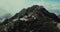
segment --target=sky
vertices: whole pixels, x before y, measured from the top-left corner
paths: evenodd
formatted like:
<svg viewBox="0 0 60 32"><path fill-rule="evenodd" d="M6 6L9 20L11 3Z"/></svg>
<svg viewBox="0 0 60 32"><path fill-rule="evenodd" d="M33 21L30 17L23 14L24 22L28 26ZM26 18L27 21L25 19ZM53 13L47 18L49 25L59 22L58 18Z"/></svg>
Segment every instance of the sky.
<svg viewBox="0 0 60 32"><path fill-rule="evenodd" d="M30 7L34 5L40 5L38 6L42 5L48 10L51 12L58 14L56 15L60 14L60 0L0 0L0 13L1 11L0 15L4 15L6 13L11 13L9 14L14 15L20 11L24 8Z"/></svg>

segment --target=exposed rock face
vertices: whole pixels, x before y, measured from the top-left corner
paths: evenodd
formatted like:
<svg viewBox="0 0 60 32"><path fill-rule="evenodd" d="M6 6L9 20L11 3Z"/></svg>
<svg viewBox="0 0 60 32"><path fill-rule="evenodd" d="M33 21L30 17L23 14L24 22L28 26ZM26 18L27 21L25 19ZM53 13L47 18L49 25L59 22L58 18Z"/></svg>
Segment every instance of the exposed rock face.
<svg viewBox="0 0 60 32"><path fill-rule="evenodd" d="M60 19L53 13L48 12L43 6L33 5L35 6L30 7L26 9L24 9L20 12L16 14L16 15L9 19L5 20L6 22L7 23L4 22L2 26L6 25L4 26L7 27L6 30L8 32L60 32L60 29L58 29L57 24L58 23L60 23ZM3 31L5 28L2 28ZM5 24L4 25L4 23L5 23Z"/></svg>

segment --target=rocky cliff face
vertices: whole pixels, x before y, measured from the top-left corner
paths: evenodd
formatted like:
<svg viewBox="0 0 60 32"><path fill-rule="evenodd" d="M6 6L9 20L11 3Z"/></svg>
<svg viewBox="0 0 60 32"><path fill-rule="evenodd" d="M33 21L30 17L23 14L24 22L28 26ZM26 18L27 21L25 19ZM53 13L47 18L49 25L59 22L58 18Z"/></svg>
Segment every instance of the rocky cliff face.
<svg viewBox="0 0 60 32"><path fill-rule="evenodd" d="M57 24L58 23L60 23L60 19L53 13L48 12L48 10L47 10L42 6L35 5L26 9L24 9L11 18L6 20L1 24L1 29L0 27L1 31L10 32L60 32L60 29L58 29ZM3 29L3 27L4 27L4 28ZM5 30L4 31L4 29L5 29Z"/></svg>

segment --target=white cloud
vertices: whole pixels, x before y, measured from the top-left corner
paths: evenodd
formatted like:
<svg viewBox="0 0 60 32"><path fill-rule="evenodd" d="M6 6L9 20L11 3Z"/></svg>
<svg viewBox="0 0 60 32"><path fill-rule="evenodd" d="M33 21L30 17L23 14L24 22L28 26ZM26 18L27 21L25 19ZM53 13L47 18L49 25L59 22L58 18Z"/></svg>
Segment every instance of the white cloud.
<svg viewBox="0 0 60 32"><path fill-rule="evenodd" d="M26 6L27 6L27 4L26 0L0 0L0 8L1 8L7 11L13 15L18 12Z"/></svg>
<svg viewBox="0 0 60 32"><path fill-rule="evenodd" d="M50 10L48 9L60 9L60 6L59 6L52 4L49 3L44 1L45 0L42 0L35 2L33 0L31 4L31 0L27 1L29 0L0 0L0 8L1 8L7 11L13 15L21 10L21 9L26 8L33 5L43 5L46 9Z"/></svg>

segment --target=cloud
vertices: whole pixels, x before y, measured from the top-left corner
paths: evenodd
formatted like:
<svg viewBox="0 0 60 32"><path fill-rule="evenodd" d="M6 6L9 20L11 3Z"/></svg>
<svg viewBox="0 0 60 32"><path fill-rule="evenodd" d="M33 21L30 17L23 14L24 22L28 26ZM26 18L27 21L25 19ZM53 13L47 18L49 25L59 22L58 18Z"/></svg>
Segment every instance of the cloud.
<svg viewBox="0 0 60 32"><path fill-rule="evenodd" d="M46 9L50 10L51 9L60 9L60 5L49 3L51 2L47 2L47 0L0 0L0 8L1 8L7 11L13 15L16 13L19 13L17 12L21 11L21 9L29 7L35 5L43 5Z"/></svg>
<svg viewBox="0 0 60 32"><path fill-rule="evenodd" d="M1 8L7 11L13 15L18 12L22 9L27 6L26 2L27 4L26 0L0 0L0 8ZM1 11L1 10L0 9L0 11Z"/></svg>

